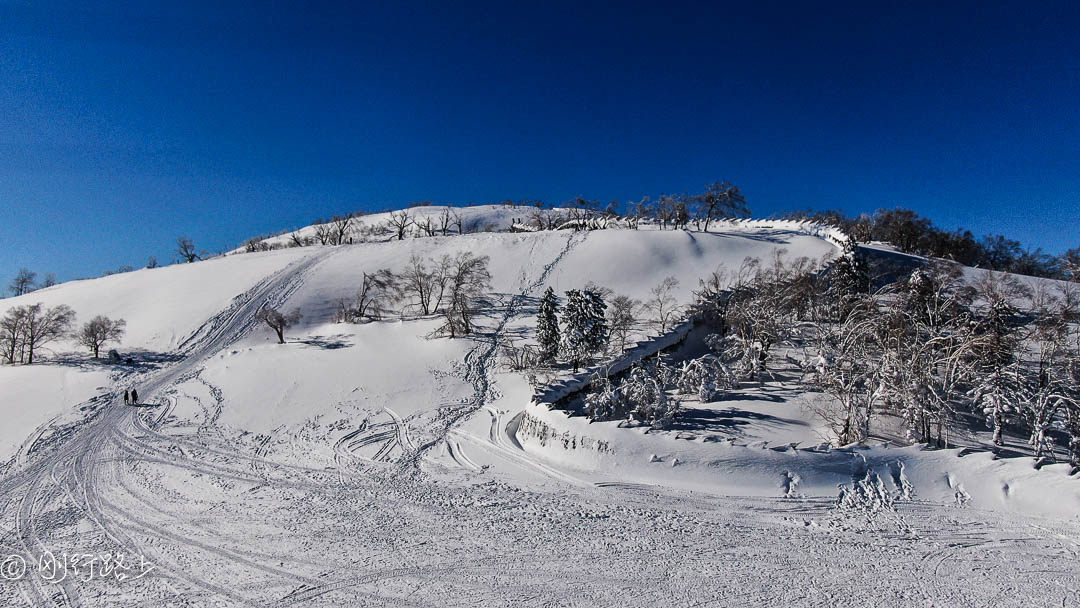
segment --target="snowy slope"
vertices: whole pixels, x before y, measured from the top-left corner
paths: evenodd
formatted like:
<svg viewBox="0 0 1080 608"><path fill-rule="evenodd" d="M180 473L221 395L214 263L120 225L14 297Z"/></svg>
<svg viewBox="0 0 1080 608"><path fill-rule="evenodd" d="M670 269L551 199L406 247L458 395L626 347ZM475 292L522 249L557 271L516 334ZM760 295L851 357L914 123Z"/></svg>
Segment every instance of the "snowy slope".
<svg viewBox="0 0 1080 608"><path fill-rule="evenodd" d="M63 304L73 307L77 315L76 324L84 323L96 315L105 315L113 319L121 318L127 321L126 334L119 349L135 349L162 352L173 349L212 315L227 306L232 298L245 291L263 278L295 261L314 254L312 250L288 250L262 253L258 255L217 258L192 264L180 264L116 274L100 278L71 281L14 298L0 300L0 313L16 306L41 303L48 307ZM71 341L51 346L54 351L75 350L77 346Z"/></svg>
<svg viewBox="0 0 1080 608"><path fill-rule="evenodd" d="M657 434L584 420L528 404L533 390L524 376L501 367L498 346L531 338L536 299L548 285L562 291L594 282L641 300L667 275L679 279L678 297L685 304L701 275L782 249L793 255L820 258L836 251L833 242L795 226L743 223L708 234L651 230L474 234L232 255L214 260L62 285L6 303L69 303L84 321L95 313L128 319L129 334L122 348L165 352L174 358L135 368L36 366L0 368L0 409L9 445L24 445L57 414L68 421L82 414L75 406L97 396L91 420L46 437L0 475L10 550L31 556L42 550L141 554L158 568L153 576L124 582L69 580L58 586L36 577L0 588L0 605L319 605L834 605L1019 605L1036 596L1060 606L1078 572L1075 559L1080 542L1077 481L1058 465L1036 470L1024 459L994 461L988 455L889 447L821 451L818 425L801 407L806 397L791 387L744 388L733 399L695 406L701 425ZM461 251L490 256L493 294L473 336L454 340L430 337L440 319L391 319L354 325L330 323L336 300L353 296L364 271L401 268L412 254L436 257ZM838 486L864 467L873 467L890 493L909 492L894 510L850 512L833 507ZM254 313L266 302L304 314L280 346ZM473 209L477 222L508 222L509 209ZM122 407L117 395L138 385L145 407Z"/></svg>
<svg viewBox="0 0 1080 608"><path fill-rule="evenodd" d="M504 231L509 229L513 223L525 223L538 210L533 207L512 207L504 205L480 205L465 207L427 206L414 207L404 210L414 222L423 222L429 219L436 223L445 211L459 216L463 222L461 227L464 232L495 231ZM260 241L269 245L288 245L294 233L301 238L315 238L319 224L305 226L278 236L268 238ZM383 212L363 215L353 218L352 223L354 232L364 228L374 228L386 224L392 212ZM245 248L240 246L233 253L244 252ZM415 233L416 227L407 230L410 235ZM388 240L391 236L385 235L380 240ZM451 229L452 234L458 231L456 226Z"/></svg>

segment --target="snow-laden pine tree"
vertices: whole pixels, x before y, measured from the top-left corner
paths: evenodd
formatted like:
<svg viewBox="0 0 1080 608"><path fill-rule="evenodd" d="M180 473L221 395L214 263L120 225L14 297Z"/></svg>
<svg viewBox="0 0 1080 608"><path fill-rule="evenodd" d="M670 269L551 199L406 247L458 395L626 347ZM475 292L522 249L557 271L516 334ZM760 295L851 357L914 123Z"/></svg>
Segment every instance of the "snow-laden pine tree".
<svg viewBox="0 0 1080 608"><path fill-rule="evenodd" d="M848 237L843 246L841 254L833 263L829 272L830 295L837 310L843 315L849 308L851 300L854 296L869 292L869 272L864 261L858 255L858 242L852 237Z"/></svg>
<svg viewBox="0 0 1080 608"><path fill-rule="evenodd" d="M586 414L593 421L604 421L625 418L628 408L628 404L620 386L616 386L608 377L595 377L592 383L593 391L588 394L585 399Z"/></svg>
<svg viewBox="0 0 1080 608"><path fill-rule="evenodd" d="M667 390L675 374L662 360L656 360L643 364L636 364L618 387L629 407L629 413L633 418L658 429L669 427L681 410L679 400L668 394Z"/></svg>
<svg viewBox="0 0 1080 608"><path fill-rule="evenodd" d="M566 302L563 312L563 326L561 336L561 352L563 357L572 363L575 373L584 364L588 363L592 356L603 351L608 337L608 331L604 313L606 306L601 296L595 292L587 290L568 290L566 294Z"/></svg>
<svg viewBox="0 0 1080 608"><path fill-rule="evenodd" d="M560 336L558 321L558 299L552 288L548 287L540 302L537 320L537 338L540 363L552 363L557 359L559 350Z"/></svg>

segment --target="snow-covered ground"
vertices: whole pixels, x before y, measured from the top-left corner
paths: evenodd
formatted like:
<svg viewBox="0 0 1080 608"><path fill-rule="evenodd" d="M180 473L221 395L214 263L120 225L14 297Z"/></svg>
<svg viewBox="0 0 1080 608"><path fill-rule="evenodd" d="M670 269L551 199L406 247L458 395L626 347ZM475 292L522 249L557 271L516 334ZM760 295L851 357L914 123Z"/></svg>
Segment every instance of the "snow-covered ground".
<svg viewBox="0 0 1080 608"><path fill-rule="evenodd" d="M0 605L148 605L224 606L483 605L671 605L1072 605L1080 586L1080 491L1063 466L1033 468L1027 459L992 460L990 455L885 447L825 450L818 424L800 405L811 397L781 384L747 389L716 403L687 402L689 415L674 429L658 433L588 421L529 403L533 391L524 377L499 366L498 345L529 337L538 297L549 284L560 292L593 282L642 300L667 275L679 279L678 297L685 303L701 275L782 249L817 259L835 250L830 242L785 226L741 226L708 234L658 230L473 234L233 255L209 261L63 285L9 303L68 303L85 319L96 313L128 319L129 335L120 349L174 353L147 365L84 371L52 364L0 369L3 416L20 421L3 432L24 450L0 478L5 552L35 558L44 551L142 554L155 569L137 580L67 578L57 584L36 574L0 585ZM402 268L410 255L439 256L462 251L489 256L494 295L472 338L430 338L439 319L386 320L356 325L330 323L336 300L353 296L364 271ZM838 485L873 467L890 496L903 495L892 509L834 507ZM267 301L304 313L281 346L254 314ZM135 385L149 407L123 407L116 396ZM59 432L43 432L28 457L26 439L60 413ZM85 422L70 425L82 405Z"/></svg>

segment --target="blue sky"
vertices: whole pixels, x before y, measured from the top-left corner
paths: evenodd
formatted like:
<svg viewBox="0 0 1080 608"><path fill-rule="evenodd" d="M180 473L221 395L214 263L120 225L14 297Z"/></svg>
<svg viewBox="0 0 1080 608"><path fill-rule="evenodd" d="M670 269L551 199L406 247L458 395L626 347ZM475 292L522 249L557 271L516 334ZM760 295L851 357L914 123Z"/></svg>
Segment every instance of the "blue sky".
<svg viewBox="0 0 1080 608"><path fill-rule="evenodd" d="M336 212L402 205L410 201L487 202L506 198L634 200L667 192L695 191L714 179L741 185L756 216L805 207L838 208L855 213L896 206L911 207L946 228L967 227L979 235L996 231L1057 253L1080 243L1080 2L950 3L653 3L349 3L348 7L317 3L110 3L96 10L77 3L0 2L0 277L5 283L21 265L65 279L95 275L124 264L141 266L150 254L171 261L177 235L188 235L209 251L232 246L255 234L300 226Z"/></svg>

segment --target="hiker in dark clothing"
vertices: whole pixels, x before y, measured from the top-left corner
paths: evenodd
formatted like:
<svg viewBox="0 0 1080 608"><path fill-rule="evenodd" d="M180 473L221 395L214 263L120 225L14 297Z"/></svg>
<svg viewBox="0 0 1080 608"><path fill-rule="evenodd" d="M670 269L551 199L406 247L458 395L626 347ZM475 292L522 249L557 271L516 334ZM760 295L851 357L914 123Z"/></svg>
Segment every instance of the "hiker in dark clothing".
<svg viewBox="0 0 1080 608"><path fill-rule="evenodd" d="M124 404L127 405L129 404L130 396L129 391L125 390L123 398L124 400Z"/></svg>
<svg viewBox="0 0 1080 608"><path fill-rule="evenodd" d="M138 403L138 395L137 390L133 388L131 391L131 401L133 405L134 405Z"/></svg>

